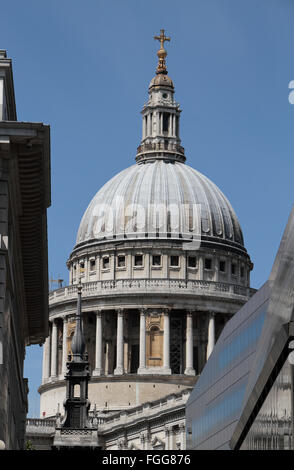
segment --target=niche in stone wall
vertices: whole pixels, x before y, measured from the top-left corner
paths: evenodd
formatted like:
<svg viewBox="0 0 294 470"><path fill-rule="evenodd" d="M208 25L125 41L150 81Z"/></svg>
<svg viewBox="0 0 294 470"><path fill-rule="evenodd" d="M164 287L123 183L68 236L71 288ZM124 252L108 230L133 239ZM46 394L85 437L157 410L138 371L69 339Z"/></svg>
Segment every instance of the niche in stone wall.
<svg viewBox="0 0 294 470"><path fill-rule="evenodd" d="M75 384L74 386L74 390L73 392L74 398L80 398L80 394L81 392L80 388L80 384Z"/></svg>
<svg viewBox="0 0 294 470"><path fill-rule="evenodd" d="M63 350L62 352L63 346L63 323L61 319L60 318L57 322L57 368L57 375L62 374L62 358Z"/></svg>
<svg viewBox="0 0 294 470"><path fill-rule="evenodd" d="M75 327L76 322L72 320L70 320L68 321L67 338L67 356L72 354L71 345L72 340L74 335Z"/></svg>
<svg viewBox="0 0 294 470"><path fill-rule="evenodd" d="M146 331L147 335L146 347L147 359L147 366L152 367L158 367L163 365L163 334L161 322L162 320L160 315L156 314L151 315L147 319Z"/></svg>

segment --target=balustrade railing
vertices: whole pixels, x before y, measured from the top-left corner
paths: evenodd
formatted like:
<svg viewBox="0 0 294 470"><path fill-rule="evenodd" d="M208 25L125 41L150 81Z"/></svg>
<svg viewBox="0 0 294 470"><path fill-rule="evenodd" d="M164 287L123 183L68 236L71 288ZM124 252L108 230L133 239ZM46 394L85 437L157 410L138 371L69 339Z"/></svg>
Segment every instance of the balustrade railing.
<svg viewBox="0 0 294 470"><path fill-rule="evenodd" d="M137 291L151 294L156 291L172 293L182 292L189 294L207 292L213 294L218 294L221 292L223 295L249 297L254 290L249 287L226 283L200 280L154 279L147 279L125 279L115 280L93 281L83 283L83 297L98 295L111 295L115 292L117 295L121 292L132 291L139 290ZM49 293L49 303L56 303L68 299L75 298L77 294L77 285L70 286L58 289Z"/></svg>
<svg viewBox="0 0 294 470"><path fill-rule="evenodd" d="M138 154L142 152L150 151L163 150L167 150L171 151L178 152L184 155L185 153L185 148L180 145L176 143L170 142L159 142L153 143L149 142L151 143L144 143L137 147L137 152Z"/></svg>
<svg viewBox="0 0 294 470"><path fill-rule="evenodd" d="M55 418L46 419L38 418L27 418L26 421L26 425L27 431L33 431L34 428L39 428L43 430L48 432L52 432L55 428L57 424L57 419ZM95 425L103 424L105 422L105 418L103 417L89 416L89 420L90 424Z"/></svg>
<svg viewBox="0 0 294 470"><path fill-rule="evenodd" d="M56 419L51 419L33 418L27 418L26 422L27 426L42 427L52 427L54 428L56 424Z"/></svg>

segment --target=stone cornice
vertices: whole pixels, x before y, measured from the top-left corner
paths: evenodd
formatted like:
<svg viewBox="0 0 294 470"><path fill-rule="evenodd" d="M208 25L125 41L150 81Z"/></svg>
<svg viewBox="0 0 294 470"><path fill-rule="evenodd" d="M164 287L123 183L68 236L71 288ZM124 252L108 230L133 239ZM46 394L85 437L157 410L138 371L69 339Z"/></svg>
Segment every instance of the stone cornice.
<svg viewBox="0 0 294 470"><path fill-rule="evenodd" d="M0 78L4 78L4 82L6 102L7 109L8 119L12 121L16 121L17 119L15 99L14 86L12 66L12 60L7 57L5 50L0 50L0 68L1 66L0 74Z"/></svg>
<svg viewBox="0 0 294 470"><path fill-rule="evenodd" d="M25 332L26 344L32 344L43 343L48 333L48 264L47 241L47 216L46 211L51 202L50 193L50 127L39 123L29 123L0 121L0 158L6 159L16 167L17 171L12 171L9 182L13 187L18 185L21 203L18 221L18 227L24 282L25 302L23 306L25 318ZM10 203L15 205L19 202L14 199Z"/></svg>

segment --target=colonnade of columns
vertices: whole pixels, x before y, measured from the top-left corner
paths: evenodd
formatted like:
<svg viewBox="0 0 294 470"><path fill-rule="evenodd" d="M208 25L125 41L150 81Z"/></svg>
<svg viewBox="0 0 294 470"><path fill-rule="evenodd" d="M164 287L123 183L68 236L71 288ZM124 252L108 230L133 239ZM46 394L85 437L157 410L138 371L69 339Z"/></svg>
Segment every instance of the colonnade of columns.
<svg viewBox="0 0 294 470"><path fill-rule="evenodd" d="M158 113L152 112L154 113L149 113L143 117L142 126L142 137L143 141L146 137L154 137L158 135L163 135L163 112L156 112ZM176 128L179 124L179 119L177 122L177 115L174 113L169 113L168 126L168 137L177 137L179 133L179 129ZM156 123L156 130L153 129L153 123Z"/></svg>
<svg viewBox="0 0 294 470"><path fill-rule="evenodd" d="M56 320L52 320L51 335L46 339L43 352L43 372L42 383L46 383L49 379L58 379L58 337L57 324ZM125 313L124 309L117 309L117 316L116 353L116 367L114 370L114 375L124 375L124 319ZM195 366L193 362L193 311L186 311L186 320L185 366L184 375L195 375ZM146 363L146 317L148 313L148 309L143 307L140 311L139 342L139 367L137 372L142 375L148 373L148 367ZM103 342L102 319L102 310L97 310L96 315L95 362L95 368L92 375L103 375ZM163 366L160 371L165 374L171 374L170 359L170 309L164 309L163 336ZM215 342L215 314L210 312L208 326L208 336L206 358L208 359L213 349ZM62 359L61 376L64 376L66 372L67 350L68 324L68 317L63 319Z"/></svg>

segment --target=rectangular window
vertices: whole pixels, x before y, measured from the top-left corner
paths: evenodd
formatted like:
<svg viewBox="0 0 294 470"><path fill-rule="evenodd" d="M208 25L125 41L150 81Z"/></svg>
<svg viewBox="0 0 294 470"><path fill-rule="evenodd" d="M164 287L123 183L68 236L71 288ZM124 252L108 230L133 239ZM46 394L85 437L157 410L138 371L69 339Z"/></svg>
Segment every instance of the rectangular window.
<svg viewBox="0 0 294 470"><path fill-rule="evenodd" d="M219 266L219 271L221 272L225 272L226 270L226 262L224 261L220 261Z"/></svg>
<svg viewBox="0 0 294 470"><path fill-rule="evenodd" d="M109 267L109 263L110 265L109 261L109 257L104 257L103 260L103 269L108 269Z"/></svg>
<svg viewBox="0 0 294 470"><path fill-rule="evenodd" d="M196 256L189 256L188 259L188 267L193 268L197 267L196 266Z"/></svg>
<svg viewBox="0 0 294 470"><path fill-rule="evenodd" d="M152 258L152 265L155 266L161 266L161 256L159 255L153 255Z"/></svg>
<svg viewBox="0 0 294 470"><path fill-rule="evenodd" d="M212 269L212 260L209 258L205 258L205 262L204 265L205 269L210 270Z"/></svg>
<svg viewBox="0 0 294 470"><path fill-rule="evenodd" d="M176 267L179 266L179 256L171 256L170 261L170 266Z"/></svg>
<svg viewBox="0 0 294 470"><path fill-rule="evenodd" d="M245 274L244 266L241 266L241 271L240 275L241 273L241 278L244 278Z"/></svg>
<svg viewBox="0 0 294 470"><path fill-rule="evenodd" d="M232 263L231 266L231 273L232 275L236 275L237 271L237 267L235 263Z"/></svg>
<svg viewBox="0 0 294 470"><path fill-rule="evenodd" d="M123 255L119 256L118 255L117 262L117 266L120 267L125 267L125 256L121 256Z"/></svg>
<svg viewBox="0 0 294 470"><path fill-rule="evenodd" d="M135 255L134 264L136 266L143 266L143 256L141 255Z"/></svg>
<svg viewBox="0 0 294 470"><path fill-rule="evenodd" d="M81 262L79 266L80 266L80 273L84 273L85 269L84 266L84 262Z"/></svg>
<svg viewBox="0 0 294 470"><path fill-rule="evenodd" d="M95 270L96 266L96 263L94 259L91 259L90 262L90 271L91 271Z"/></svg>

